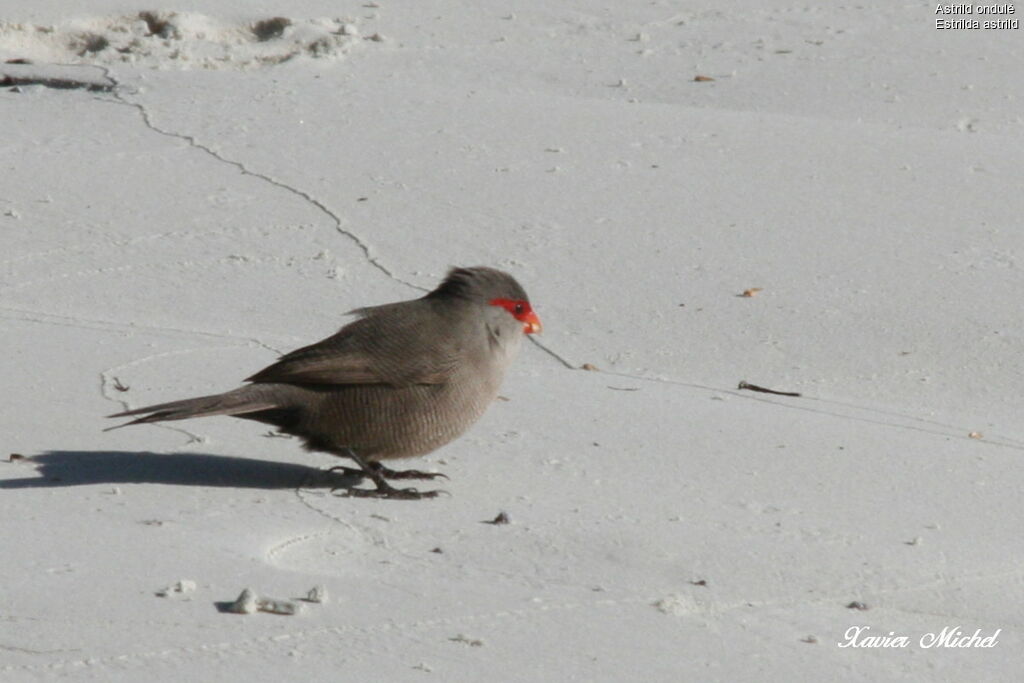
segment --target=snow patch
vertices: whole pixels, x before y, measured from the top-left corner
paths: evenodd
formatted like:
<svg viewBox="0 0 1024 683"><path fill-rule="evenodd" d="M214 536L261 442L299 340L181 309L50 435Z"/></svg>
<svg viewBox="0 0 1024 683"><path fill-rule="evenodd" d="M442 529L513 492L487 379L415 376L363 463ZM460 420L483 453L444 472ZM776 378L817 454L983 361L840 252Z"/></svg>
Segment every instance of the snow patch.
<svg viewBox="0 0 1024 683"><path fill-rule="evenodd" d="M108 65L131 64L154 69L248 69L272 66L297 58L320 59L338 59L361 40L357 27L350 20L327 18L301 20L284 17L271 17L240 24L231 24L197 12L144 11L130 15L76 19L60 25L37 25L24 23L0 22L0 56L4 59L27 59L35 61Z"/></svg>

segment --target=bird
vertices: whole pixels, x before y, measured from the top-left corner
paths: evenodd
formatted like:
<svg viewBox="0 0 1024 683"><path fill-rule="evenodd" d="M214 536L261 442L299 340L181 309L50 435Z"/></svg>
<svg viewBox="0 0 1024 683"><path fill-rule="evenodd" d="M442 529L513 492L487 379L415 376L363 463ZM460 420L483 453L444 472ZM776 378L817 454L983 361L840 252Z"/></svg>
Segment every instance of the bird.
<svg viewBox="0 0 1024 683"><path fill-rule="evenodd" d="M415 470L391 470L380 461L425 455L456 439L478 420L496 397L505 374L527 335L542 332L542 324L522 286L509 273L490 267L453 267L437 287L420 298L351 310L354 319L328 338L285 354L274 363L247 378L244 385L227 392L152 405L112 414L110 418L136 417L131 421L114 427L223 415L274 425L280 432L301 438L305 450L324 452L352 460L359 468L331 467L372 481L375 489L351 487L343 495L398 499L433 498L441 492L393 487L387 479L434 479L445 474Z"/></svg>

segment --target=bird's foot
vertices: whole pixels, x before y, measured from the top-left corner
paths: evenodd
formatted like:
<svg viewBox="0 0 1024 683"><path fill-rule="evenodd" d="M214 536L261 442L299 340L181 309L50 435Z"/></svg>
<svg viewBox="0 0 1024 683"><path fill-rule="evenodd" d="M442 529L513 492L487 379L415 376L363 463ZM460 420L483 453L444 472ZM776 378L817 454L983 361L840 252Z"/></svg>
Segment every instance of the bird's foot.
<svg viewBox="0 0 1024 683"><path fill-rule="evenodd" d="M433 479L440 476L448 478L440 473L431 473L414 470L400 471L395 471L385 467L376 461L368 461L360 456L357 452L349 448L343 453L338 453L354 460L359 466L358 470L342 466L335 466L330 470L341 470L347 474L357 475L362 478L369 478L374 484L376 488L372 489L364 489L344 487L334 488L332 492L342 488L344 493L338 494L347 497L380 498L412 500L437 497L439 494L448 492L435 490L422 492L414 488L396 488L387 483L386 478L399 479Z"/></svg>
<svg viewBox="0 0 1024 683"><path fill-rule="evenodd" d="M447 492L438 490L424 491L420 491L414 488L407 488L401 489L393 487L382 481L377 483L377 489L344 488L341 494L344 497L379 498L406 500L413 500L431 498L436 498L439 494Z"/></svg>
<svg viewBox="0 0 1024 683"><path fill-rule="evenodd" d="M427 472L416 470L393 470L382 465L378 462L373 462L368 465L374 472L386 479L409 479L432 480L440 477L448 479L447 475L439 472Z"/></svg>

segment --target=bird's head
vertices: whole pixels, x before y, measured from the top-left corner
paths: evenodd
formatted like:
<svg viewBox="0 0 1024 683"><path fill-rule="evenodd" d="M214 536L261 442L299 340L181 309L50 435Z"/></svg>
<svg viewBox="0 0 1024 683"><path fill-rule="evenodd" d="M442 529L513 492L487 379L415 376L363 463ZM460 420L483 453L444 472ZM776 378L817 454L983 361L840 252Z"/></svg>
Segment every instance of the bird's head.
<svg viewBox="0 0 1024 683"><path fill-rule="evenodd" d="M480 266L468 268L452 268L443 282L427 296L441 298L451 297L465 299L502 309L521 323L525 334L539 333L542 329L541 321L532 308L525 290L511 275L502 271L487 267Z"/></svg>

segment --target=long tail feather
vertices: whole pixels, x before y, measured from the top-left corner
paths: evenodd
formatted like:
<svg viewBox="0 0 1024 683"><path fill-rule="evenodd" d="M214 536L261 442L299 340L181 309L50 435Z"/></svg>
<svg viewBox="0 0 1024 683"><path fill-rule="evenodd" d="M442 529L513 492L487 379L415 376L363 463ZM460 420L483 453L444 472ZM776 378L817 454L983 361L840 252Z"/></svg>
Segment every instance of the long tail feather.
<svg viewBox="0 0 1024 683"><path fill-rule="evenodd" d="M277 402L269 400L263 391L253 391L254 387L246 386L226 393L193 398L153 405L122 412L106 416L112 418L142 415L135 420L103 430L107 431L130 425L220 415L239 415L271 409L279 407Z"/></svg>

